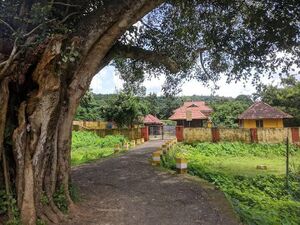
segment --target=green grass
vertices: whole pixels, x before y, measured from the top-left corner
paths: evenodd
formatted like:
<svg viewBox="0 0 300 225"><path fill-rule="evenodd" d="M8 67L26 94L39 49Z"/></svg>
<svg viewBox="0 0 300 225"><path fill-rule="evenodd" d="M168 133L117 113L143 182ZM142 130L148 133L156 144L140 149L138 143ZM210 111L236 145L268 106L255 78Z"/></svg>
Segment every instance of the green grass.
<svg viewBox="0 0 300 225"><path fill-rule="evenodd" d="M101 138L92 132L82 131L73 131L72 136L72 140L71 163L73 165L79 165L110 156L114 153L114 147L117 145L121 145L128 141L127 139L122 136L108 136Z"/></svg>
<svg viewBox="0 0 300 225"><path fill-rule="evenodd" d="M188 169L190 174L203 178L214 184L223 191L232 204L235 210L240 216L243 222L250 225L278 225L276 224L293 225L300 224L300 190L299 186L300 182L299 174L300 156L300 150L295 147L291 146L291 170L290 187L286 189L285 182L285 145L279 145L253 144L231 143L220 143L216 144L206 143L196 143L192 145L182 144L176 147L163 157L163 165L168 168L175 169L175 157L180 156L187 158L189 162ZM256 165L267 165L268 170L257 170Z"/></svg>

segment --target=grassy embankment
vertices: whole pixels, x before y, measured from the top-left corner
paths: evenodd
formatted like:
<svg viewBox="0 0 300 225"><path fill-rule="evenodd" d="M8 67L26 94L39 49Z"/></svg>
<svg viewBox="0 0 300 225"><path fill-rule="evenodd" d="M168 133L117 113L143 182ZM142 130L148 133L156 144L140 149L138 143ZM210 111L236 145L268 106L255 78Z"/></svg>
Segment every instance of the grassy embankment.
<svg viewBox="0 0 300 225"><path fill-rule="evenodd" d="M71 163L73 166L78 165L90 162L98 159L103 158L110 156L114 153L114 148L117 144L121 146L126 142L128 142L128 140L122 136L108 136L101 138L92 132L82 131L73 131L72 136L72 142Z"/></svg>
<svg viewBox="0 0 300 225"><path fill-rule="evenodd" d="M163 159L163 165L168 168L175 169L175 157L179 156L187 158L189 162L188 167L190 174L203 178L214 184L223 191L244 223L251 225L300 225L300 180L299 176L300 158L300 149L295 147L291 147L290 169L292 174L290 178L288 189L285 184L285 145L280 145L229 143L220 143L216 144L208 143L196 143L192 145L184 144L178 145L170 151ZM256 165L266 165L268 170L257 170Z"/></svg>

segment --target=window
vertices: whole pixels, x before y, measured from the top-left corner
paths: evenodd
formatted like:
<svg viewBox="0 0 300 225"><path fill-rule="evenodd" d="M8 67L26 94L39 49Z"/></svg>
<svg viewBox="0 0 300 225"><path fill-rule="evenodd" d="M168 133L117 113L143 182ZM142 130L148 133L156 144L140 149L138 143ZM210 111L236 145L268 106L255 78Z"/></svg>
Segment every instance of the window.
<svg viewBox="0 0 300 225"><path fill-rule="evenodd" d="M263 120L256 120L256 127L259 128L263 128Z"/></svg>

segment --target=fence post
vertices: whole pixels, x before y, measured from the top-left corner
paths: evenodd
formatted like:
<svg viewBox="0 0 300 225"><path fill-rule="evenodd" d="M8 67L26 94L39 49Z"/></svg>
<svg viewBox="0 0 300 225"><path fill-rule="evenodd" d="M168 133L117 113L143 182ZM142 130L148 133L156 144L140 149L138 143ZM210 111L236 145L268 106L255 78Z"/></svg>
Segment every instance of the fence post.
<svg viewBox="0 0 300 225"><path fill-rule="evenodd" d="M148 141L149 139L149 131L148 126L143 127L141 128L142 138L144 138L144 141Z"/></svg>
<svg viewBox="0 0 300 225"><path fill-rule="evenodd" d="M114 152L115 154L120 152L120 145L118 143L115 147Z"/></svg>
<svg viewBox="0 0 300 225"><path fill-rule="evenodd" d="M176 137L178 142L182 142L184 139L184 134L183 136L184 131L184 127L182 126L176 126Z"/></svg>
<svg viewBox="0 0 300 225"><path fill-rule="evenodd" d="M160 151L156 151L152 153L152 165L156 166L160 165L160 160L161 152Z"/></svg>
<svg viewBox="0 0 300 225"><path fill-rule="evenodd" d="M287 134L286 143L286 188L289 189L289 139Z"/></svg>
<svg viewBox="0 0 300 225"><path fill-rule="evenodd" d="M257 143L258 141L257 129L255 128L250 128L250 133L251 143Z"/></svg>
<svg viewBox="0 0 300 225"><path fill-rule="evenodd" d="M183 158L176 158L176 170L178 174L186 174L187 172L187 160Z"/></svg>
<svg viewBox="0 0 300 225"><path fill-rule="evenodd" d="M132 147L135 147L136 143L135 140L132 140L130 144L131 144Z"/></svg>
<svg viewBox="0 0 300 225"><path fill-rule="evenodd" d="M127 141L124 145L125 150L127 150L128 152L129 148L129 143Z"/></svg>
<svg viewBox="0 0 300 225"><path fill-rule="evenodd" d="M299 128L291 128L292 138L292 143L299 143L300 141L299 132Z"/></svg>
<svg viewBox="0 0 300 225"><path fill-rule="evenodd" d="M213 143L218 142L220 141L220 134L219 129L215 127L216 128L211 128L212 136L212 142L215 142Z"/></svg>

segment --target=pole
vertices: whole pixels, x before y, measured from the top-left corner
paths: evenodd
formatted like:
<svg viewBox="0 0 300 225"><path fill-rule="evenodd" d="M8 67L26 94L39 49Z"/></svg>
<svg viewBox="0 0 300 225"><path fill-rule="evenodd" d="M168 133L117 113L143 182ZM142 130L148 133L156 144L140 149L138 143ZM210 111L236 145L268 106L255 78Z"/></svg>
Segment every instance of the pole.
<svg viewBox="0 0 300 225"><path fill-rule="evenodd" d="M286 187L288 190L289 186L289 139L287 135L286 142Z"/></svg>

